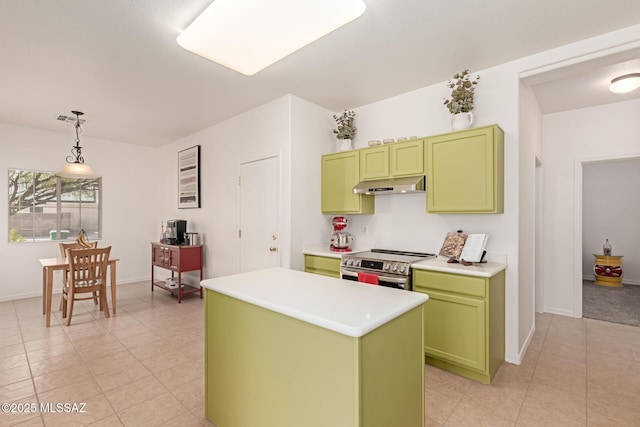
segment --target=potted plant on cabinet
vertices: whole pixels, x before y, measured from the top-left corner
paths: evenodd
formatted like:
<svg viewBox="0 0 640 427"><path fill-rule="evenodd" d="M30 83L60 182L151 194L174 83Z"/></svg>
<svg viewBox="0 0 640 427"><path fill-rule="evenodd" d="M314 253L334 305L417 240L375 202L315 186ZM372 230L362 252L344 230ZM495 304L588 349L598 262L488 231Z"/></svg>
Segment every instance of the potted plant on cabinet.
<svg viewBox="0 0 640 427"><path fill-rule="evenodd" d="M452 115L451 126L453 131L470 128L473 122L473 115L471 112L474 107L474 92L480 78L478 74L475 80L471 80L471 76L467 68L461 72L454 75L452 79L448 82L447 86L452 89L451 98L444 100L444 104Z"/></svg>
<svg viewBox="0 0 640 427"><path fill-rule="evenodd" d="M346 151L352 149L352 139L355 135L356 131L356 127L354 125L355 113L354 111L345 109L340 115L332 115L338 127L332 131L337 137L336 151Z"/></svg>

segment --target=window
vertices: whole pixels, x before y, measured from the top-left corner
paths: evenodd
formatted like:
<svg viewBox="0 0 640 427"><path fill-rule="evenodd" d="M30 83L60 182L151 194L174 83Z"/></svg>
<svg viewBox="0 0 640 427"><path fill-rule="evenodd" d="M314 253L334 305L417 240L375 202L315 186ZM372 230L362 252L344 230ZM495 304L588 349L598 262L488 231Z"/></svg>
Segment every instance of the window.
<svg viewBox="0 0 640 427"><path fill-rule="evenodd" d="M9 225L9 242L33 242L74 239L83 229L90 240L101 238L102 211L101 206L101 178L84 179L62 178L50 172L13 169L9 169Z"/></svg>

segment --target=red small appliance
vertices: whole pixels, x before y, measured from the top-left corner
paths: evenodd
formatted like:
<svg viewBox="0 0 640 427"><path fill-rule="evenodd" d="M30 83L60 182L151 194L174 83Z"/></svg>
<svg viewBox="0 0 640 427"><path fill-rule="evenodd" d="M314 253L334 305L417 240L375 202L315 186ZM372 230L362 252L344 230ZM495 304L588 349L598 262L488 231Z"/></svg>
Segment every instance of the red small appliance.
<svg viewBox="0 0 640 427"><path fill-rule="evenodd" d="M344 231L347 225L348 221L346 217L339 216L333 218L332 223L334 231L331 239L331 243L330 250L337 252L351 252L350 246L352 242L353 238L350 233Z"/></svg>

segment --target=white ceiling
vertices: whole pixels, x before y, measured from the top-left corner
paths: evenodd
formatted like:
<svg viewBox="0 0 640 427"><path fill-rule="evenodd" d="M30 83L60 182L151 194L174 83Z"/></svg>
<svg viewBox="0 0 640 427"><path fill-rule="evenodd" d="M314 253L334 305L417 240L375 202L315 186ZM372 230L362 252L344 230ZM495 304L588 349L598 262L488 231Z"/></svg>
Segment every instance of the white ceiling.
<svg viewBox="0 0 640 427"><path fill-rule="evenodd" d="M640 2L633 0L546 0L542 1L512 0L365 0L367 8L363 16L253 76L245 76L183 50L174 39L212 0L1 0L0 13L0 122L72 133L69 126L55 120L58 114L68 114L75 109L86 112L83 135L151 146L161 146L208 127L261 104L290 93L335 111L355 107L444 81L461 69L479 70L576 41L640 23ZM599 99L595 79L607 81L615 66L638 69L638 55L634 58L615 58L575 70L572 78L562 77L535 85L544 112L560 111L578 105L565 103L579 95L585 103L617 102L620 98Z"/></svg>

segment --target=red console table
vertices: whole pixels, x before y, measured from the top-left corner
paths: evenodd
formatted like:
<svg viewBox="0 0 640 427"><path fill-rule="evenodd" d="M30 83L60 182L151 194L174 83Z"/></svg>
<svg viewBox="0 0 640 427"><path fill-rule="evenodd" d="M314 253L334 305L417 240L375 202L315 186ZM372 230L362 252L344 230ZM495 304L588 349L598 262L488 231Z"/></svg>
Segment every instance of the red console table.
<svg viewBox="0 0 640 427"><path fill-rule="evenodd" d="M181 303L183 296L195 293L199 293L201 299L203 296L202 288L199 284L196 286L182 283L182 273L190 271L200 270L200 282L203 278L203 270L202 245L173 245L158 243L152 243L151 291L156 287L163 289L178 297L178 302ZM165 281L155 280L155 267L163 268L171 271L172 279L177 273L177 287L173 288L168 286Z"/></svg>

